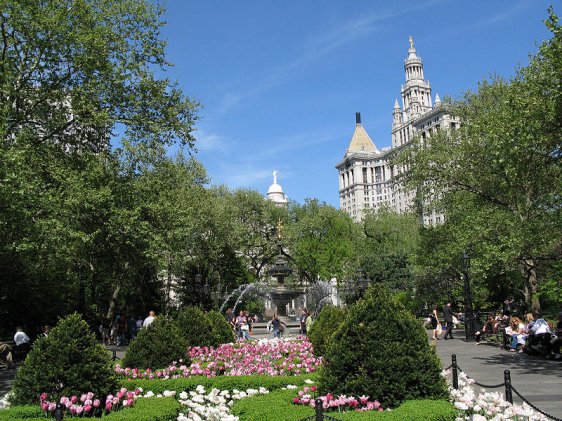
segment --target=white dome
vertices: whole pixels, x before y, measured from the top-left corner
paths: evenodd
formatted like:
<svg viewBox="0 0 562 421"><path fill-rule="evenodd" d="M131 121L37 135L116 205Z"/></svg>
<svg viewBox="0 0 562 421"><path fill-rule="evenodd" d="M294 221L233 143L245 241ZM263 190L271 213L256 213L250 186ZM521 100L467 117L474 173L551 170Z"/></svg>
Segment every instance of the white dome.
<svg viewBox="0 0 562 421"><path fill-rule="evenodd" d="M281 186L277 183L272 183L274 184L271 184L268 190L268 195L278 193L283 193L283 190Z"/></svg>

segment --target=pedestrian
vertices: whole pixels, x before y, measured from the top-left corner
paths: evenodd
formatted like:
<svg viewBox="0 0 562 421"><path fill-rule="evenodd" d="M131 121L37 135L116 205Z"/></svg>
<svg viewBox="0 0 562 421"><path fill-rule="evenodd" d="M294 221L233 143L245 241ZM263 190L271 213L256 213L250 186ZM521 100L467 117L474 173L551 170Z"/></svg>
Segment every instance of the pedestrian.
<svg viewBox="0 0 562 421"><path fill-rule="evenodd" d="M25 355L29 351L30 347L30 339L26 333L23 331L23 327L19 326L16 328L16 332L14 336L15 347L15 351L19 354Z"/></svg>
<svg viewBox="0 0 562 421"><path fill-rule="evenodd" d="M253 322L252 318L251 318L248 310L245 310L244 315L246 319L246 322L248 326L248 335L251 336L252 334L252 326ZM249 337L248 338L249 340Z"/></svg>
<svg viewBox="0 0 562 421"><path fill-rule="evenodd" d="M433 330L432 340L436 340L440 339L439 336L442 332L438 331L439 322L437 309L437 305L434 305L432 311L429 316L431 324L431 326Z"/></svg>
<svg viewBox="0 0 562 421"><path fill-rule="evenodd" d="M306 322L308 315L308 310L305 308L304 308L301 313L300 320L300 329L299 333L302 335L306 335L307 332L306 327Z"/></svg>
<svg viewBox="0 0 562 421"><path fill-rule="evenodd" d="M244 333L243 333L241 328L244 322L245 324L246 322L246 318L243 310L240 310L239 315L236 319L236 324L235 324L237 335L239 340L242 340L244 336Z"/></svg>
<svg viewBox="0 0 562 421"><path fill-rule="evenodd" d="M47 337L49 334L51 329L49 325L46 325L42 327L42 332L40 336L43 337Z"/></svg>
<svg viewBox="0 0 562 421"><path fill-rule="evenodd" d="M101 338L104 345L106 344L109 345L111 341L111 322L106 318L102 318L98 329L100 333Z"/></svg>
<svg viewBox="0 0 562 421"><path fill-rule="evenodd" d="M4 361L8 369L11 369L13 366L13 360L12 347L6 343L0 342L0 359Z"/></svg>
<svg viewBox="0 0 562 421"><path fill-rule="evenodd" d="M307 335L310 335L310 332L314 321L313 320L313 316L311 312L310 312L306 320L306 331Z"/></svg>
<svg viewBox="0 0 562 421"><path fill-rule="evenodd" d="M117 343L118 346L122 346L126 345L126 338L128 325L127 320L125 314L122 314L119 319L117 323L117 332L118 336Z"/></svg>
<svg viewBox="0 0 562 421"><path fill-rule="evenodd" d="M156 317L156 313L154 311L150 311L148 317L144 320L143 325L144 328L148 327L154 321Z"/></svg>
<svg viewBox="0 0 562 421"><path fill-rule="evenodd" d="M127 338L129 342L135 338L136 336L136 321L133 315L132 315L128 318L127 323Z"/></svg>
<svg viewBox="0 0 562 421"><path fill-rule="evenodd" d="M444 319L446 323L446 330L443 339L447 340L449 335L450 339L454 339L452 334L453 324L453 312L451 308L451 303L449 302L444 306L443 311Z"/></svg>
<svg viewBox="0 0 562 421"><path fill-rule="evenodd" d="M279 319L277 313L275 313L272 318L268 324L268 330L272 332L273 338L280 338L282 333L286 327L284 323Z"/></svg>

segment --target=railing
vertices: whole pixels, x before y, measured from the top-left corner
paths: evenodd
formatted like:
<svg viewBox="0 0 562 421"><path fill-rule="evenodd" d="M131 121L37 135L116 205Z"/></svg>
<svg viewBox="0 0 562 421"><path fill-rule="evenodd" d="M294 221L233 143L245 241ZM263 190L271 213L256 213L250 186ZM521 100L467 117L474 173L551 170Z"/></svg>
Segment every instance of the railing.
<svg viewBox="0 0 562 421"><path fill-rule="evenodd" d="M513 404L513 392L524 402L536 411L549 418L555 421L562 421L562 419L553 416L540 409L523 396L512 384L511 379L510 370L504 370L504 379L503 383L491 385L483 384L473 379L474 383L475 384L483 388L490 389L505 387L505 398L509 403ZM458 382L458 371L463 371L459 366L457 362L456 354L452 354L452 361L451 365L445 368L445 370L452 369L452 373L453 377L452 382L455 389L459 389Z"/></svg>

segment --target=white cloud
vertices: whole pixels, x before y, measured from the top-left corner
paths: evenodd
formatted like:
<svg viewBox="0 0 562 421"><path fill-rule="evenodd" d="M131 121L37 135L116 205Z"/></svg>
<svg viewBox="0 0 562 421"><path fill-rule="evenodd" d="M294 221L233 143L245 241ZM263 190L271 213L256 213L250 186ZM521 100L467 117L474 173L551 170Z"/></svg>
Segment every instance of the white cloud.
<svg viewBox="0 0 562 421"><path fill-rule="evenodd" d="M205 130L200 129L195 133L196 143L197 150L201 152L218 151L227 151L229 146L225 138L219 134L206 132Z"/></svg>

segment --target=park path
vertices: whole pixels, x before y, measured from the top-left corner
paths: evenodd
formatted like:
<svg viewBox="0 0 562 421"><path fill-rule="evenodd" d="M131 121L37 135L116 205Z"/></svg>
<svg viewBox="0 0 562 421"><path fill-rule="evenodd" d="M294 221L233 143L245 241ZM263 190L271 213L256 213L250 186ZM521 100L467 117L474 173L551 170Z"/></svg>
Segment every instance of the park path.
<svg viewBox="0 0 562 421"><path fill-rule="evenodd" d="M510 370L513 386L530 401L545 412L562 419L562 361L554 361L545 359L541 357L507 352L496 346L484 345L476 346L472 343L467 343L462 340L463 332L457 331L455 340L441 340L436 342L436 350L445 368L451 364L451 355L456 354L459 367L471 378L485 384L498 384L503 382L503 373L506 369ZM0 369L0 397L9 391L12 385L15 374L15 370ZM109 346L109 350L115 350L118 358L122 358L126 351L127 347ZM272 336L263 332L256 333L255 338ZM296 335L298 329L290 328L288 337ZM521 402L519 398L514 393L514 402ZM500 390L503 394L504 388L493 390Z"/></svg>
<svg viewBox="0 0 562 421"><path fill-rule="evenodd" d="M508 352L494 345L467 343L463 340L464 331L457 331L453 340L440 340L436 342L436 350L445 368L451 364L451 355L456 354L458 366L470 377L481 383L491 385L503 383L504 375L504 370L510 370L512 385L528 400L542 410L558 418L562 418L562 361L549 360L542 357ZM488 391L500 391L504 394L505 390L503 387L498 389L488 389ZM521 403L520 399L513 393L514 403Z"/></svg>

